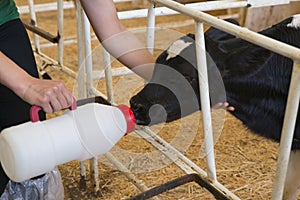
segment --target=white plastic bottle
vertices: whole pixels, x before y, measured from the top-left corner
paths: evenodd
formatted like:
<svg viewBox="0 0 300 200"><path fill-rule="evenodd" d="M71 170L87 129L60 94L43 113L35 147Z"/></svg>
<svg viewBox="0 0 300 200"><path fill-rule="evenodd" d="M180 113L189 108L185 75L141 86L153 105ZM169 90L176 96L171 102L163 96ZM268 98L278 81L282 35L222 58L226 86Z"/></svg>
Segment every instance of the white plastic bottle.
<svg viewBox="0 0 300 200"><path fill-rule="evenodd" d="M36 113L32 115L32 120L37 122L29 122L8 128L3 130L0 135L0 158L2 166L4 170L10 179L16 182L20 182L45 173L52 170L56 166L74 160L82 161L105 153L111 149L124 135L134 130L135 126L135 121L134 116L130 108L124 105L119 105L117 107L94 103L90 103L73 110L69 110L60 116L43 121L39 121L37 116L37 111L31 111Z"/></svg>

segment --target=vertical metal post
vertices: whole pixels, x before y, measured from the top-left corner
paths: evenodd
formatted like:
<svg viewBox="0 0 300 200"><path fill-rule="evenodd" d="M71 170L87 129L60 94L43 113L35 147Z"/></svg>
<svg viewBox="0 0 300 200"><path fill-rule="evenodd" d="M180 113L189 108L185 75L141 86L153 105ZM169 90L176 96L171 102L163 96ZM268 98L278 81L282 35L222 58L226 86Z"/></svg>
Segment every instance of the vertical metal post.
<svg viewBox="0 0 300 200"><path fill-rule="evenodd" d="M216 175L216 170L214 154L214 147L212 129L212 125L210 107L209 91L208 84L207 64L206 59L206 54L204 36L204 32L203 23L195 21L195 35L197 62L199 81L200 94L202 114L203 118L203 127L204 135L205 147L207 170L207 174L209 179L215 182L217 178Z"/></svg>
<svg viewBox="0 0 300 200"><path fill-rule="evenodd" d="M90 24L87 17L85 13L83 15L83 19L84 37L84 43L85 55L84 59L86 71L86 82L87 96L90 97L91 95L92 81L92 54L91 45L90 28Z"/></svg>
<svg viewBox="0 0 300 200"><path fill-rule="evenodd" d="M87 96L86 81L85 82L86 77L86 73L84 59L84 55L85 53L84 48L84 44L83 23L83 14L84 14L79 0L76 0L75 3L76 8L77 26L77 35L78 55L78 75L77 79L78 89L78 99L86 98ZM83 162L80 162L80 173L81 179L80 181L82 186L86 186L86 165L85 161L81 161Z"/></svg>
<svg viewBox="0 0 300 200"><path fill-rule="evenodd" d="M93 71L92 66L92 54L91 45L90 24L87 17L85 13L83 15L84 41L85 57L84 59L86 72L86 81L87 97L91 97L93 94L92 95L93 80L92 75ZM99 192L99 184L98 165L98 161L96 157L91 159L90 160L90 172L92 184L94 185L95 192Z"/></svg>
<svg viewBox="0 0 300 200"><path fill-rule="evenodd" d="M84 45L83 26L83 11L79 0L76 0L75 3L76 7L77 27L77 35L78 55L78 75L77 79L78 95L78 99L86 98L87 96L87 91L85 81L86 71L85 73L84 58L84 53L85 55L84 49Z"/></svg>
<svg viewBox="0 0 300 200"><path fill-rule="evenodd" d="M64 17L63 0L58 0L57 3L57 12L58 30L58 62L61 67L63 64L64 46L64 38L63 33Z"/></svg>
<svg viewBox="0 0 300 200"><path fill-rule="evenodd" d="M147 31L147 47L149 51L153 54L154 50L154 46L155 28L155 4L156 3L152 2L150 4L149 2L148 13L148 17L147 15L148 20Z"/></svg>
<svg viewBox="0 0 300 200"><path fill-rule="evenodd" d="M104 47L102 47L102 52L104 65L105 69L104 68L105 76L106 86L108 101L113 104L114 102L114 96L113 89L112 78L111 61L109 51L108 53Z"/></svg>
<svg viewBox="0 0 300 200"><path fill-rule="evenodd" d="M291 150L291 147L293 139L295 127L298 111L300 96L300 61L294 61L292 75L290 84L288 97L285 114L282 131L280 144L278 157L277 166L275 177L272 194L272 200L282 200L283 194L289 159Z"/></svg>
<svg viewBox="0 0 300 200"><path fill-rule="evenodd" d="M30 23L34 26L38 25L37 24L36 13L35 14L34 4L34 0L28 0L29 9L31 21ZM38 35L34 33L33 35L34 39L35 49L37 53L40 53L40 45Z"/></svg>
<svg viewBox="0 0 300 200"><path fill-rule="evenodd" d="M98 164L98 159L96 157L89 159L90 167L90 172L91 182L94 187L94 192L96 192L97 193L100 189L99 185L100 183L99 177Z"/></svg>

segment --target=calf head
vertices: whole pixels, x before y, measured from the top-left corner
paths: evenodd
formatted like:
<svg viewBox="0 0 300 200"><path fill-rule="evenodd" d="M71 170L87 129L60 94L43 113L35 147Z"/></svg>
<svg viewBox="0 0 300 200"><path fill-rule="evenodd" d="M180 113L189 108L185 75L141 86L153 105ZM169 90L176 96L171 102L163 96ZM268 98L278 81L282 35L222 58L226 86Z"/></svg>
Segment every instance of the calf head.
<svg viewBox="0 0 300 200"><path fill-rule="evenodd" d="M174 42L174 43L157 58L154 71L153 76L150 82L146 84L144 88L136 95L130 99L130 104L138 124L143 125L151 125L163 122L169 122L183 117L200 109L199 85L198 78L198 74L196 66L196 61L195 42L192 35L187 35ZM207 53L208 78L211 101L212 105L216 103L225 101L225 91L221 76L215 64Z"/></svg>
<svg viewBox="0 0 300 200"><path fill-rule="evenodd" d="M145 125L150 125L162 122L169 122L178 119L201 109L200 103L199 90L198 74L196 62L196 52L194 35L188 34L175 42L157 58L155 67L152 79L138 94L131 98L130 103L138 124ZM210 28L205 34L207 68L210 99L211 105L226 101L226 94L223 82L230 79L238 79L243 81L256 74L268 63L273 54L268 50L235 37L229 34L214 28ZM277 31L272 29L267 31L267 35L275 36ZM227 21L236 24L232 19Z"/></svg>

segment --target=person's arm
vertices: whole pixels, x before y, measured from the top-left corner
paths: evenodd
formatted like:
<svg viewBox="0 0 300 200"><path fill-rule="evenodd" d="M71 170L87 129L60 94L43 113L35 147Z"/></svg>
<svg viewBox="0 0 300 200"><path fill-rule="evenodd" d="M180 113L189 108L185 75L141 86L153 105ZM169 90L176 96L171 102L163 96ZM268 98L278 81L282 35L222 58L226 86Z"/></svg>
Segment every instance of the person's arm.
<svg viewBox="0 0 300 200"><path fill-rule="evenodd" d="M116 9L113 0L81 0L82 6L86 13L95 33L99 40L109 53L119 60L120 62L145 79L149 81L151 78L154 67L155 59L145 46L129 31L125 29L118 18Z"/></svg>
<svg viewBox="0 0 300 200"><path fill-rule="evenodd" d="M154 56L150 53L146 47L142 45L140 41L129 31L126 30L118 18L116 8L113 0L80 0L82 6L85 11L88 18L92 26L95 33L99 40L109 53L119 60L122 63L136 73L148 81L151 79L153 73L155 60ZM234 108L230 106L226 103L220 103L214 106L213 109L216 109L220 108L230 110L234 110Z"/></svg>
<svg viewBox="0 0 300 200"><path fill-rule="evenodd" d="M0 83L4 85L13 91L17 95L25 101L32 105L41 106L44 111L48 113L54 112L66 108L72 104L72 94L65 86L62 82L55 81L51 80L43 80L35 78L31 76L27 73L15 63L0 51Z"/></svg>

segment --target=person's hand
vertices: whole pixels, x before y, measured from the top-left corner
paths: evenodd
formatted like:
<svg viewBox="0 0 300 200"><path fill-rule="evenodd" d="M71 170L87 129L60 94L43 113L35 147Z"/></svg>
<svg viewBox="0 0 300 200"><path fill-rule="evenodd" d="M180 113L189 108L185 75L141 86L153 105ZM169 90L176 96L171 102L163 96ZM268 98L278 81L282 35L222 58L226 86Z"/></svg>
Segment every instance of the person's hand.
<svg viewBox="0 0 300 200"><path fill-rule="evenodd" d="M228 102L224 102L224 103L221 102L216 104L211 108L214 109L224 109L228 111L234 111L235 108L233 106L229 106L229 103Z"/></svg>
<svg viewBox="0 0 300 200"><path fill-rule="evenodd" d="M58 111L68 107L72 104L73 98L72 94L66 87L62 82L51 80L45 80L33 78L31 77L26 83L23 90L23 94L20 95L21 98L32 105L36 105L42 107L42 108L46 113L50 113Z"/></svg>

